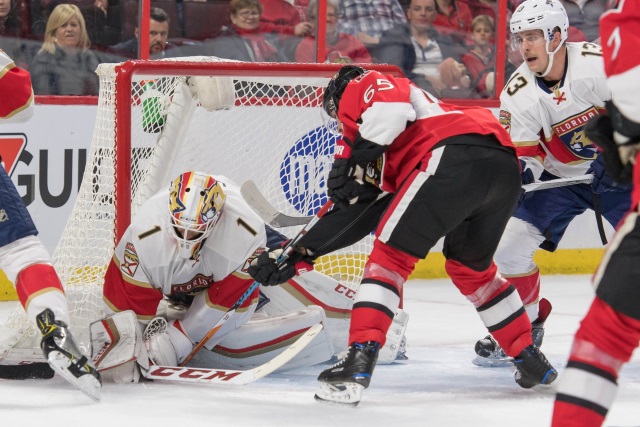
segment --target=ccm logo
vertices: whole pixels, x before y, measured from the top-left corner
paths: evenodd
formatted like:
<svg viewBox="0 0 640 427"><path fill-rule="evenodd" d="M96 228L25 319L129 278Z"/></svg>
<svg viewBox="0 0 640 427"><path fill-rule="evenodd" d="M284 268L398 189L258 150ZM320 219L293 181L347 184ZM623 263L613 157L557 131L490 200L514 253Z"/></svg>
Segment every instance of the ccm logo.
<svg viewBox="0 0 640 427"><path fill-rule="evenodd" d="M347 287L343 285L340 284L334 289L336 293L342 294L349 298L353 300L356 293L356 291Z"/></svg>
<svg viewBox="0 0 640 427"><path fill-rule="evenodd" d="M227 381L239 375L242 372L236 371L229 371L205 369L189 368L172 367L160 366L162 367L153 368L149 371L153 376L170 378L171 377L177 377L190 379L194 379L218 381Z"/></svg>

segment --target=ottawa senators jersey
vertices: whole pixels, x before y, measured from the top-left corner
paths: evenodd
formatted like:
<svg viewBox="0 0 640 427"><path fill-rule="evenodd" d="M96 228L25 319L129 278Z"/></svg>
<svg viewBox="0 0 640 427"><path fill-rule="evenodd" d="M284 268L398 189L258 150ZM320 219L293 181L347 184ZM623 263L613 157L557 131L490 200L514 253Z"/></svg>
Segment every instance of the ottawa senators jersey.
<svg viewBox="0 0 640 427"><path fill-rule="evenodd" d="M600 21L601 40L603 41L603 47L605 70L608 77L607 83L612 93L612 99L617 108L625 117L634 122L640 123L640 57L637 53L637 47L640 43L640 0L622 0L617 8L609 11L603 15ZM640 162L636 159L633 175L634 181L632 199L632 206L637 207L640 201Z"/></svg>
<svg viewBox="0 0 640 427"><path fill-rule="evenodd" d="M388 147L381 158L371 164L365 172L365 179L387 192L395 192L403 181L436 144L449 137L466 134L494 135L505 146L513 146L507 133L489 110L481 107L465 107L442 103L426 92L414 85L409 79L396 77L369 70L357 78L349 82L341 98L338 113L339 118L343 126L343 136L351 141L355 141L358 134L364 139L382 146Z"/></svg>
<svg viewBox="0 0 640 427"><path fill-rule="evenodd" d="M265 224L243 199L237 186L224 176L213 176L220 182L227 197L220 219L206 239L197 259L185 259L179 255L176 241L171 235L174 231L169 222L169 189L159 192L143 204L134 220L127 229L117 247L111 262L118 267L122 280L139 286L156 288L166 295L174 293L194 294L207 288L213 283L221 281L232 275L245 279L251 279L246 270L247 260L252 257L257 249L265 246L266 240Z"/></svg>
<svg viewBox="0 0 640 427"><path fill-rule="evenodd" d="M546 170L559 177L571 177L585 174L591 162L597 155L597 146L585 137L584 128L588 120L603 111L605 102L612 98L606 83L601 47L592 43L567 43L567 65L562 79L554 86L550 88L546 86L542 78L536 77L524 62L513 74L501 94L500 121L510 134L519 156L540 157Z"/></svg>
<svg viewBox="0 0 640 427"><path fill-rule="evenodd" d="M33 109L33 93L30 76L28 72L20 68L16 67L12 59L7 56L1 49L0 51L0 92L2 99L0 103L0 120L5 121L22 121L27 119L32 115Z"/></svg>

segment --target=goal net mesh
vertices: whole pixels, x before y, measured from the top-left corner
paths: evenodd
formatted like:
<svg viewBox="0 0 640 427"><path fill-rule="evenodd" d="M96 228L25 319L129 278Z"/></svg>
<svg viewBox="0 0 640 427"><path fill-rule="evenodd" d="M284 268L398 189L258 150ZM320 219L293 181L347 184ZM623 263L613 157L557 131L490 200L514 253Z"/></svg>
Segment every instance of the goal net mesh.
<svg viewBox="0 0 640 427"><path fill-rule="evenodd" d="M89 353L88 324L103 316L101 297L103 277L117 242L119 230L125 228L141 203L152 194L169 184L170 179L187 170L195 170L228 177L239 185L246 180L253 180L267 199L280 211L293 216L312 215L326 202L325 179L331 165L336 135L327 130L321 115L323 89L338 68L326 65L263 64L231 63L208 57L195 57L172 61L137 61L120 64L103 64L99 66L100 91L95 125L88 162L74 207L59 243L53 255L54 265L64 285L71 312L71 328L83 351ZM371 244L371 236L355 245L319 259L315 268L352 288L357 287ZM235 105L228 109L209 111L184 94L188 75L206 75L232 79L235 90ZM6 326L19 331L11 341L0 347L0 360L11 349L38 347L39 337L20 306L10 316ZM278 230L291 238L299 231L299 227ZM147 63L143 71L130 64Z"/></svg>

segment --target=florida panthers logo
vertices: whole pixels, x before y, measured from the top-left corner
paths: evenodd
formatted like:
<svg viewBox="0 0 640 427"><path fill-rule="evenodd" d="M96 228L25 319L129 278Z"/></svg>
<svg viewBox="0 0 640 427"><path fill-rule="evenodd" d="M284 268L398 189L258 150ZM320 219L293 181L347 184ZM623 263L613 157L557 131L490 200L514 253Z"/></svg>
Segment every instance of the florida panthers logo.
<svg viewBox="0 0 640 427"><path fill-rule="evenodd" d="M553 125L553 130L556 136L561 140L563 144L572 154L581 159L588 160L593 160L597 155L597 147L586 137L584 128L588 120L598 115L598 111L594 106L585 111L568 118L559 123Z"/></svg>

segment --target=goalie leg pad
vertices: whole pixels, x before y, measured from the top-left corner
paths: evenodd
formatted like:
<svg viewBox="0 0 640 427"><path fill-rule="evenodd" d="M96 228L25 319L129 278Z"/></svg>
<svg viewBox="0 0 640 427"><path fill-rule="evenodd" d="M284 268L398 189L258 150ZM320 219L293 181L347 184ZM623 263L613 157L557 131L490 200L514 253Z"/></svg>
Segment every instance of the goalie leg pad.
<svg viewBox="0 0 640 427"><path fill-rule="evenodd" d="M280 286L273 287L262 287L261 291L271 300L258 312L271 316L279 316L314 305L320 306L324 311L326 318L325 329L329 335L336 353L346 351L348 347L348 336L351 311L356 291L344 285L332 278L316 271L310 271L295 277Z"/></svg>
<svg viewBox="0 0 640 427"><path fill-rule="evenodd" d="M249 321L226 337L217 345L209 351L200 351L188 365L243 370L259 366L274 358L283 351L304 332L314 325L327 321L323 309L317 306L311 306L283 315L267 317L263 314L257 314ZM295 369L309 366L328 361L334 355L334 349L328 333L323 329L310 344L283 367L280 371Z"/></svg>
<svg viewBox="0 0 640 427"><path fill-rule="evenodd" d="M138 363L147 370L149 366L147 352L142 339L142 330L135 314L131 309L111 315L104 319L91 323L90 328L92 355L92 360L104 380L120 383L138 382L139 378Z"/></svg>
<svg viewBox="0 0 640 427"><path fill-rule="evenodd" d="M405 334L409 318L408 313L401 309L398 309L394 317L391 325L387 333L385 345L381 349L378 356L377 364L390 364L397 360L402 360L406 359L406 355L404 353L406 342Z"/></svg>

